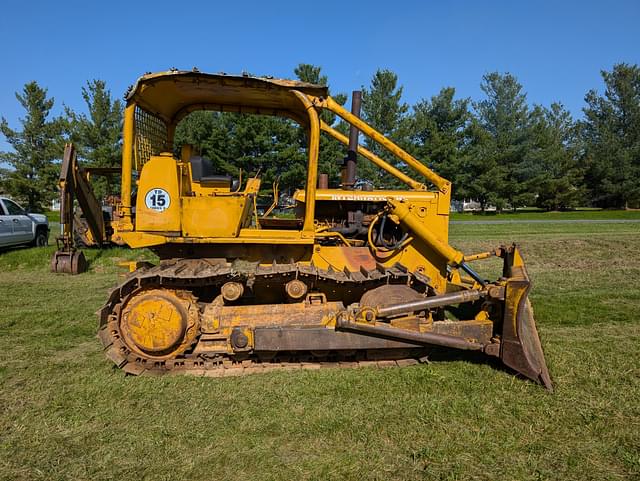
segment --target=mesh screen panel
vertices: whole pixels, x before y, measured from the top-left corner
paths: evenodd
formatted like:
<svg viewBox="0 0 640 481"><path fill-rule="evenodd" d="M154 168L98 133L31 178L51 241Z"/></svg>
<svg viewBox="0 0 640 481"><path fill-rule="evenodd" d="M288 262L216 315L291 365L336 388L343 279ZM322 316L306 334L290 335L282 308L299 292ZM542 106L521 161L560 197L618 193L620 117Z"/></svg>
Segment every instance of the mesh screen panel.
<svg viewBox="0 0 640 481"><path fill-rule="evenodd" d="M168 150L167 127L163 120L156 116L136 106L135 111L135 141L134 150L135 154L134 165L135 170L140 170L152 155L157 155L161 152Z"/></svg>

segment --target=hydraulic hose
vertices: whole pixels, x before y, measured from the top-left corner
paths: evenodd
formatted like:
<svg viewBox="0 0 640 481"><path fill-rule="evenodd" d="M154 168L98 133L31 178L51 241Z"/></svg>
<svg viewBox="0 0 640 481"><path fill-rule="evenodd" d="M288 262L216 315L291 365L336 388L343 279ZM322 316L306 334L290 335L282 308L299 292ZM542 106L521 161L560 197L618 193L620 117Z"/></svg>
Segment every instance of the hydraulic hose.
<svg viewBox="0 0 640 481"><path fill-rule="evenodd" d="M409 236L408 232L397 242L394 244L387 243L382 234L386 221L387 213L380 213L372 220L367 233L367 239L371 249L375 252L392 252L401 249L409 243L413 238ZM373 231L376 224L381 221L380 228L375 240L373 238Z"/></svg>

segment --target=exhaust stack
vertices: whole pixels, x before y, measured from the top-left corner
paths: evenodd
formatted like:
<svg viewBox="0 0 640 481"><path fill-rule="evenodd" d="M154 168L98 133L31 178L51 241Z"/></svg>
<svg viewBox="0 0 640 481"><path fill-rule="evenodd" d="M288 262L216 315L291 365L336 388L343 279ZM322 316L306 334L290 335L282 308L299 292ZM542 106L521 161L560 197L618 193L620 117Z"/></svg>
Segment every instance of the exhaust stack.
<svg viewBox="0 0 640 481"><path fill-rule="evenodd" d="M353 189L355 185L356 173L357 155L359 131L353 124L350 124L349 141L347 154L344 160L342 171L342 189ZM362 92L360 91L352 91L352 98L351 113L358 118L360 117L361 108Z"/></svg>

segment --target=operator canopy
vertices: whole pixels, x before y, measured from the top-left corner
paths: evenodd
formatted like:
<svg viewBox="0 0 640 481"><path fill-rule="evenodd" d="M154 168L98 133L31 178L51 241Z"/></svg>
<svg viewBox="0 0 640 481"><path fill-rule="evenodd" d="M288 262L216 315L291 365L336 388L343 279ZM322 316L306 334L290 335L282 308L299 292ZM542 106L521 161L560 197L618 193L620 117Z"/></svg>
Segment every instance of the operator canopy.
<svg viewBox="0 0 640 481"><path fill-rule="evenodd" d="M168 124L175 124L189 113L198 110L211 110L253 113L271 115L284 115L304 119L306 115L303 105L290 91L297 90L303 93L320 97L328 97L328 87L319 85L297 81L264 77L240 76L174 70L172 71L149 74L140 77L127 94L126 99L128 103L134 102L143 109L160 117Z"/></svg>

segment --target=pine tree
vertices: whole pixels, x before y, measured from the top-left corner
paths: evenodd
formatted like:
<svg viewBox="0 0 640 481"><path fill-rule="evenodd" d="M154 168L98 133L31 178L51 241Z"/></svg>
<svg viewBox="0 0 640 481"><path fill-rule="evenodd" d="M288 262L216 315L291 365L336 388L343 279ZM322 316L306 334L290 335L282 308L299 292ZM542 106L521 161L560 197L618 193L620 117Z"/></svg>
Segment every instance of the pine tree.
<svg viewBox="0 0 640 481"><path fill-rule="evenodd" d="M4 168L0 168L0 194L4 195L8 193L8 179L9 173L12 172L8 169Z"/></svg>
<svg viewBox="0 0 640 481"><path fill-rule="evenodd" d="M174 136L174 154L179 158L181 154L181 148L183 144L189 144L193 146L198 153L203 153L213 162L215 169L221 172L229 170L221 166L222 159L212 156L213 153L208 145L211 141L210 138L217 129L222 129L219 113L210 111L196 111L189 114L178 123Z"/></svg>
<svg viewBox="0 0 640 481"><path fill-rule="evenodd" d="M321 74L322 67L316 66L312 64L300 63L294 69L294 73L300 81L324 86L328 85L328 80L327 76Z"/></svg>
<svg viewBox="0 0 640 481"><path fill-rule="evenodd" d="M340 181L340 175L342 163L347 151L347 147L328 135L322 134L320 140L320 148L318 173L325 173L329 175L330 185L338 185ZM321 74L321 67L310 64L299 64L294 70L295 75L301 81L326 86L328 86L328 80L327 76ZM348 129L346 123L342 121L338 121L337 116L328 110L323 110L320 114L321 120L347 135ZM342 93L338 93L332 96L339 104L344 105L347 99L346 95ZM301 141L306 149L306 136L302 134ZM364 162L369 162L359 157L358 162L359 166Z"/></svg>
<svg viewBox="0 0 640 481"><path fill-rule="evenodd" d="M504 180L504 169L498 163L498 157L496 153L495 139L489 131L485 129L480 120L473 116L468 129L469 143L461 154L461 167L456 177L458 184L453 187L457 199L471 199L479 202L482 212L491 205L501 209L505 207L505 201L500 192L501 186Z"/></svg>
<svg viewBox="0 0 640 481"><path fill-rule="evenodd" d="M471 114L469 110L470 99L460 99L454 100L455 90L452 86L443 89L429 100L421 100L413 108L413 113L407 122L408 136L409 141L407 148L413 155L439 174L452 181L455 189L454 196L459 199L465 198L465 191L463 169L464 152L469 141Z"/></svg>
<svg viewBox="0 0 640 481"><path fill-rule="evenodd" d="M176 130L174 145L177 152L183 143L193 144L204 156L212 160L215 171L232 175L237 177L242 169L244 175L260 173L266 191L275 179L279 178L281 192L291 194L297 189L304 188L307 175L307 134L292 120L278 117L257 115L242 115L230 113L206 112L194 112L181 121ZM321 135L320 145L319 172L329 173L334 184L338 182L341 161L346 149L333 139ZM293 71L301 81L323 85L327 85L328 78L321 74L321 68L310 64L300 64ZM322 112L321 117L327 123L335 126L337 117L329 112ZM340 103L345 103L346 95L338 94L334 98Z"/></svg>
<svg viewBox="0 0 640 481"><path fill-rule="evenodd" d="M77 151L82 158L86 160L89 165L97 167L116 167L120 165L121 159L121 136L123 116L123 106L120 100L112 98L111 93L106 87L106 83L101 80L87 81L87 86L82 87L82 95L87 107L88 115L83 113L78 115L67 107L66 112L71 122L72 138L76 144Z"/></svg>
<svg viewBox="0 0 640 481"><path fill-rule="evenodd" d="M405 102L401 102L403 87L398 85L397 75L389 70L377 70L372 79L369 88L363 87L362 100L362 117L370 125L384 135L397 143L405 144L404 135L407 131L402 127L409 107ZM358 178L372 182L376 188L385 188L396 187L400 185L399 181L368 163L365 168L358 171ZM398 161L381 146L368 138L364 141L367 148L393 165L404 170L404 165Z"/></svg>
<svg viewBox="0 0 640 481"><path fill-rule="evenodd" d="M480 125L489 135L475 138L485 143L481 149L488 169L483 169L478 160L474 160L474 166L479 169L475 176L489 172L499 180L494 197L498 210L508 206L514 209L533 201L533 197L527 190L526 183L528 179L526 169L523 169L523 160L527 145L529 111L525 94L521 85L513 75L494 72L483 76L481 88L487 98L474 104Z"/></svg>
<svg viewBox="0 0 640 481"><path fill-rule="evenodd" d="M47 91L34 81L25 84L22 93L16 93L16 97L26 112L25 117L21 119L22 131L10 129L7 120L3 117L0 122L0 130L15 151L0 153L0 161L5 162L14 168L5 173L4 187L9 194L26 203L28 210L33 211L42 210L46 204L56 196L58 172L54 162L62 156L64 141L62 135L65 123L61 118L49 118L54 104L54 98L47 98Z"/></svg>
<svg viewBox="0 0 640 481"><path fill-rule="evenodd" d="M75 145L79 156L90 167L118 167L121 163L121 137L123 117L123 106L120 100L114 100L104 81L100 80L87 81L87 86L82 88L82 95L87 107L88 114L77 114L67 107L66 112L69 122L71 138ZM119 184L109 177L96 177L92 179L93 188L99 199Z"/></svg>
<svg viewBox="0 0 640 481"><path fill-rule="evenodd" d="M601 71L606 88L603 97L594 90L588 92L585 98L587 105L584 109L585 119L581 124L585 150L586 178L592 202L597 206L622 208L640 205L640 70L639 66L621 63L614 66L611 72Z"/></svg>
<svg viewBox="0 0 640 481"><path fill-rule="evenodd" d="M274 179L279 178L281 191L292 194L295 189L303 187L306 176L306 150L301 146L298 131L293 121L277 117L260 115L212 112L194 112L186 117L177 126L174 143L178 151L183 143L193 144L201 154L212 161L214 171L219 174L228 174L238 178L242 170L242 176L260 174L263 188L267 191Z"/></svg>
<svg viewBox="0 0 640 481"><path fill-rule="evenodd" d="M527 184L528 191L536 195L536 205L547 210L564 210L575 207L583 200L584 193L583 184L583 171L578 164L577 152L578 148L577 137L577 128L569 112L560 103L553 103L550 108L535 106L530 113L529 127L528 146L525 156L524 165L530 179Z"/></svg>

